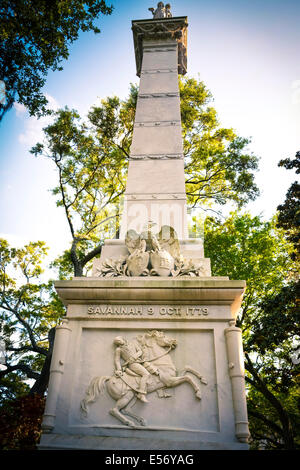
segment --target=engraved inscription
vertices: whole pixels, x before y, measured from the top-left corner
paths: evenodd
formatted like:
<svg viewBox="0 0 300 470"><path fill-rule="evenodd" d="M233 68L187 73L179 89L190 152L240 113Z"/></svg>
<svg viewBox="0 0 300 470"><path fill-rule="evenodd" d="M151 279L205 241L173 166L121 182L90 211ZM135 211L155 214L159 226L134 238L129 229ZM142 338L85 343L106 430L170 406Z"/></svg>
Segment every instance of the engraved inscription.
<svg viewBox="0 0 300 470"><path fill-rule="evenodd" d="M114 316L130 316L145 317L149 316L162 317L204 317L209 315L209 308L204 306L194 306L162 305L164 306L154 305L151 306L147 305L91 305L87 307L87 312L89 315Z"/></svg>

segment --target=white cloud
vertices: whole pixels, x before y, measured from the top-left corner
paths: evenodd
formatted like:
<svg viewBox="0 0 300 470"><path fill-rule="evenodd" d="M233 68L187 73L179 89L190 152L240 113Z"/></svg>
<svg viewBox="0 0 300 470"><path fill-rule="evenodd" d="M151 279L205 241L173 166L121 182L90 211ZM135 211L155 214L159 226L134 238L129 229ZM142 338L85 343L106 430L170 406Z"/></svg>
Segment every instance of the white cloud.
<svg viewBox="0 0 300 470"><path fill-rule="evenodd" d="M16 102L14 102L14 105L13 105L16 111L16 115L19 116L21 116L25 114L27 110L27 109L23 104Z"/></svg>
<svg viewBox="0 0 300 470"><path fill-rule="evenodd" d="M43 118L37 119L33 117L32 118L28 118L28 120L25 125L25 132L20 134L18 138L19 142L24 145L30 147L34 145L43 138L43 133L42 131L45 126L49 123L49 118Z"/></svg>
<svg viewBox="0 0 300 470"><path fill-rule="evenodd" d="M59 108L59 104L55 98L50 95L46 93L45 94L46 99L47 97L48 103L48 108L55 111Z"/></svg>
<svg viewBox="0 0 300 470"><path fill-rule="evenodd" d="M27 117L25 124L25 131L19 135L18 139L21 144L31 147L43 139L43 128L47 126L52 120L52 116L46 116L41 118L31 117ZM48 94L45 95L48 101L48 108L55 111L59 108L59 104L55 98ZM21 116L21 107L24 106L17 103L15 103L15 107L18 115ZM20 109L19 114L18 113Z"/></svg>

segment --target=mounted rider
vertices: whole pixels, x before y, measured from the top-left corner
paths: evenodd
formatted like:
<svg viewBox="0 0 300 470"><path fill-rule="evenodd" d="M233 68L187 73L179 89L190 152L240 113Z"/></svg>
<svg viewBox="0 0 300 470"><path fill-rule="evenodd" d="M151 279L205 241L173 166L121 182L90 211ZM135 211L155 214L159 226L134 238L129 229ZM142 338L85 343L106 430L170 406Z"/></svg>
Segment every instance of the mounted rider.
<svg viewBox="0 0 300 470"><path fill-rule="evenodd" d="M137 396L142 402L146 403L149 401L146 399L147 389L147 382L152 373L158 375L158 369L146 361L143 357L143 351L136 341L128 341L120 335L113 340L116 347L114 358L115 370L115 375L120 378L125 370L128 369L141 377L139 389L137 389ZM121 365L121 359L124 361Z"/></svg>

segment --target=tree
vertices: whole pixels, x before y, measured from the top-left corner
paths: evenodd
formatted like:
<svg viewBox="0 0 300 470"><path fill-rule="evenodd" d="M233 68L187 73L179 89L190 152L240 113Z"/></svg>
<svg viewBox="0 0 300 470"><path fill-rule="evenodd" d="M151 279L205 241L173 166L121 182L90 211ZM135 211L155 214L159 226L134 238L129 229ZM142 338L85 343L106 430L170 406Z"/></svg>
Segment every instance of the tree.
<svg viewBox="0 0 300 470"><path fill-rule="evenodd" d="M277 226L283 228L286 233L287 239L293 243L295 250L291 255L294 260L299 259L300 253L300 185L296 180L290 187L287 192L285 202L277 207L278 217ZM295 169L297 175L300 173L300 150L292 160L288 158L280 161L278 166L282 166L288 169Z"/></svg>
<svg viewBox="0 0 300 470"><path fill-rule="evenodd" d="M31 151L36 156L43 155L52 160L57 167L58 185L53 191L57 198L57 205L64 208L72 239L71 249L66 251L58 261L61 269L61 277L71 276L72 268L75 276L81 276L91 259L100 254L104 238L108 235L107 231L99 231L108 220L114 220L115 236L117 236L118 228L120 198L124 191L133 130L138 89L132 84L127 100L111 97L101 101L101 106L93 107L89 113L87 122L83 122L75 110L60 110L56 113L54 123L45 128L45 142L37 144ZM233 130L220 128L214 108L209 107L211 95L202 82L194 79L180 79L180 87L183 133L187 180L186 185L189 205L196 207L199 202L202 208L231 201L241 206L250 199L254 199L258 193L254 180L253 172L257 167L257 157L247 153L248 140L238 137Z"/></svg>
<svg viewBox="0 0 300 470"><path fill-rule="evenodd" d="M300 402L299 379L300 367L292 359L294 355L294 349L297 344L299 350L299 329L300 313L297 304L297 293L298 287L296 282L290 282L289 284L279 287L278 291L264 297L258 305L258 318L252 329L252 334L248 344L248 349L255 352L256 358L256 363L250 358L250 354L246 353L246 369L252 374L245 379L251 386L248 397L248 408L251 419L251 428L252 438L256 447L261 440L265 441L264 446L268 448L278 448L291 449L300 447L300 419L299 406Z"/></svg>
<svg viewBox="0 0 300 470"><path fill-rule="evenodd" d="M38 395L25 395L10 401L6 401L2 406L0 404L0 426L1 430L0 441L0 450L36 450L36 444L39 440L41 433L41 425L45 402L45 398Z"/></svg>
<svg viewBox="0 0 300 470"><path fill-rule="evenodd" d="M51 281L43 282L39 279L43 274L42 262L47 252L44 242L32 242L22 248L11 248L6 240L0 238L0 333L5 342L6 355L5 360L5 368L0 369L1 391L0 403L24 393L36 393L43 396L47 388L49 375L49 370L54 339L54 327L64 313L64 308L55 291ZM35 382L30 386L25 382L29 379Z"/></svg>
<svg viewBox="0 0 300 470"><path fill-rule="evenodd" d="M121 102L116 96L102 101L102 106L94 109L88 114L88 123L84 123L76 111L67 109L56 111L54 123L44 129L45 137L45 143L36 145L31 151L34 155L42 155L50 159L56 165L58 180L58 184L52 191L57 198L57 206L63 207L72 239L71 249L60 258L59 263L62 276L70 274L70 262L76 276L82 276L85 266L96 256L100 254L104 238L111 234L113 229L118 226L120 196L124 193L130 138L132 131L136 97L136 88L132 87L130 97L126 102ZM116 141L111 138L113 134Z"/></svg>
<svg viewBox="0 0 300 470"><path fill-rule="evenodd" d="M213 204L223 205L231 201L241 207L250 200L254 199L259 195L259 191L254 181L254 172L258 166L258 158L252 154L248 154L247 147L251 140L237 136L233 129L221 128L218 120L216 110L210 106L212 95L203 83L192 78L180 79L181 112L185 161L186 189L189 205L195 207L199 204L203 209Z"/></svg>
<svg viewBox="0 0 300 470"><path fill-rule="evenodd" d="M294 264L290 256L294 248L285 238L284 232L276 227L276 219L265 222L259 217L253 217L249 214L232 213L224 223L209 217L206 222L205 243L205 254L211 258L213 275L228 275L232 279L244 279L248 283L237 322L237 326L242 327L245 353L246 380L248 388L248 408L253 449L263 444L265 448L279 448L292 449L299 446L300 415L297 406L299 402L299 367L291 361L295 346L300 340L298 327L300 318L300 313L297 304L297 281L294 277Z"/></svg>
<svg viewBox="0 0 300 470"><path fill-rule="evenodd" d="M0 102L0 121L13 104L15 100L28 108L29 114L39 116L46 113L47 100L41 90L45 83L48 70L62 70L61 62L69 57L69 47L78 37L80 32L92 31L96 33L101 32L94 22L101 14L108 15L112 13L112 6L107 6L105 0L86 0L82 1L76 0L53 0L49 2L45 0L2 0L0 7L0 84L2 83L2 92L4 96Z"/></svg>

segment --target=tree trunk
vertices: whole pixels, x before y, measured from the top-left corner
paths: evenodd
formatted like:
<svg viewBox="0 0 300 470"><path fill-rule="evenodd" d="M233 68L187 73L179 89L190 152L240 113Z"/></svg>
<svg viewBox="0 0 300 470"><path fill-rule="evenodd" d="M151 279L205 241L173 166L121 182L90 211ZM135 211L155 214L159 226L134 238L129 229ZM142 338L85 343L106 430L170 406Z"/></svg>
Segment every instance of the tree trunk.
<svg viewBox="0 0 300 470"><path fill-rule="evenodd" d="M78 258L77 255L76 251L78 240L76 239L74 239L71 246L70 255L71 259L74 269L74 275L75 277L79 277L83 276L83 268L82 264Z"/></svg>
<svg viewBox="0 0 300 470"><path fill-rule="evenodd" d="M47 389L49 380L50 372L50 368L55 336L55 326L49 330L48 336L49 344L49 348L48 353L46 357L39 377L34 384L30 390L29 395L36 394L43 396Z"/></svg>

